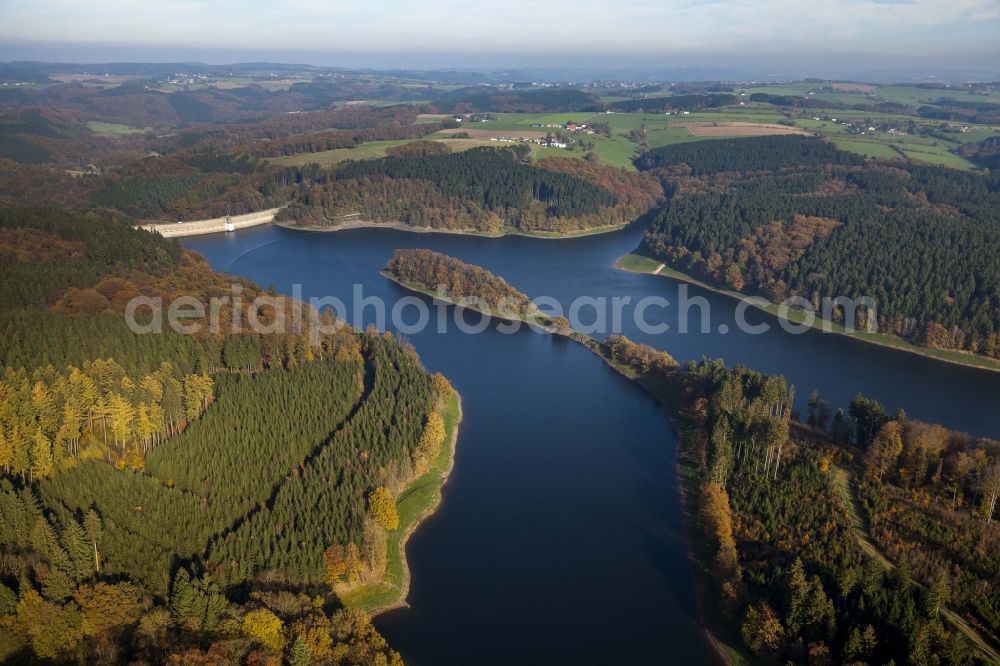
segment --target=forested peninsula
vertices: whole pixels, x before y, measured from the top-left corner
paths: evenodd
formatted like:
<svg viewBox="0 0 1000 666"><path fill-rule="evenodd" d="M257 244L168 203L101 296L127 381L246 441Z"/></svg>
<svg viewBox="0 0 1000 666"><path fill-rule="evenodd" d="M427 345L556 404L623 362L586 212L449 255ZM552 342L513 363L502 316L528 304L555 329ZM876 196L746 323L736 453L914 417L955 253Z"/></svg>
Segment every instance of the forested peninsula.
<svg viewBox="0 0 1000 666"><path fill-rule="evenodd" d="M658 180L650 176L570 158L547 158L529 162L524 145L500 149L487 147L470 149L460 153L442 152L440 144L430 143L424 152L413 149L377 160L353 161L326 170L318 169L304 178L293 203L281 213L280 220L308 229L332 229L361 221L372 223L397 223L406 227L497 235L508 233L569 235L624 226L653 207L663 195Z"/></svg>
<svg viewBox="0 0 1000 666"><path fill-rule="evenodd" d="M227 292L233 279L211 270L201 257L109 215L45 209L0 210L0 329L7 341L0 357L0 541L5 559L0 575L0 660L27 661L346 664L402 663L362 610L399 603L407 585L402 541L432 506L450 465L460 411L457 395L443 376L426 372L412 347L387 334L333 325L317 336L281 324L279 308L309 310L305 304L273 294L268 306L250 305L264 291L241 279L242 306L222 314L220 332L136 334L126 326L123 311L134 296L210 298ZM256 316L267 333L233 329L233 320Z"/></svg>
<svg viewBox="0 0 1000 666"><path fill-rule="evenodd" d="M395 251L387 264L383 274L405 287L493 316L498 316L510 320L532 321L544 325L551 324L551 319L538 311L527 296L509 285L506 281L484 269L444 254L424 249L400 249ZM561 320L567 327L568 322Z"/></svg>
<svg viewBox="0 0 1000 666"><path fill-rule="evenodd" d="M667 353L614 334L602 342L560 324L556 329L588 347L615 369L651 391L669 411L679 438L678 464L689 531L691 554L699 579L702 615L725 661L759 660L765 663L824 660L875 663L995 663L1000 633L1000 558L1000 537L991 525L1000 491L1000 444L909 419L903 411L890 415L880 403L858 395L847 408L834 409L815 393L808 398L804 415L795 408L795 392L782 378L706 360L681 366ZM529 298L486 270L428 250L399 250L386 271L405 286L427 293L430 284L447 286L452 300L476 297L488 306L509 297L528 303Z"/></svg>

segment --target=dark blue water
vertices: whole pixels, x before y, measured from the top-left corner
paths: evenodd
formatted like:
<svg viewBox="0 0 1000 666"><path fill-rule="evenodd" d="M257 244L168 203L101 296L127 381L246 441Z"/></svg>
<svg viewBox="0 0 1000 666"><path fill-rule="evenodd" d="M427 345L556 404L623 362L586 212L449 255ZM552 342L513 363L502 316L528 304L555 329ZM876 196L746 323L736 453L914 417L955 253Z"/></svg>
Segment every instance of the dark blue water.
<svg viewBox="0 0 1000 666"><path fill-rule="evenodd" d="M407 551L413 574L409 608L385 614L376 621L393 646L414 664L634 663L641 661L707 662L711 655L696 621L691 569L686 560L675 469L674 440L665 414L651 398L578 345L526 330L507 336L492 328L471 336L451 325L445 334L431 328L408 336L429 369L445 373L463 396L464 412L455 470L446 487L441 508L412 537ZM640 230L561 241L510 237L497 239L365 229L321 235L270 227L184 240L186 246L206 254L213 266L289 293L300 283L303 297L335 295L353 311L353 284L391 304L408 293L378 274L395 248L427 247L488 268L530 296L551 295L567 306L577 297L663 297L677 304L679 282L663 277L615 271L613 261L636 246ZM708 356L783 375L798 388L800 406L814 387L834 405L845 405L857 390L920 418L981 435L1000 435L1000 374L959 367L818 332L790 336L765 314L748 313L750 323L768 323L772 330L759 336L737 332L733 300L691 287L689 295L704 297L710 309L710 332L679 333L677 307L647 310L646 321L671 325L664 334L643 333L636 327L631 306L623 307L623 332L685 360ZM363 326L376 318L370 307L353 324ZM586 324L594 318L585 308L579 318Z"/></svg>

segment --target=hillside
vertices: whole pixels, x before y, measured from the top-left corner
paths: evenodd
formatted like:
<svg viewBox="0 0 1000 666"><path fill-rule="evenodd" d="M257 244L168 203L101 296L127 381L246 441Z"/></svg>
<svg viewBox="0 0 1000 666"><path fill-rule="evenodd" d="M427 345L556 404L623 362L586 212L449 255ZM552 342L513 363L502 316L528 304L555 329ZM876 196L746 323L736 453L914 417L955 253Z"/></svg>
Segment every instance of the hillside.
<svg viewBox="0 0 1000 666"><path fill-rule="evenodd" d="M282 325L279 310L306 306L280 296L254 303L265 292L241 281L244 305L222 317L215 331L209 319L184 322L204 325L199 334L134 333L121 315L134 296L206 299L227 292L232 281L175 244L111 218L52 210L4 210L0 223L4 305L0 326L15 344L5 346L0 377L0 509L4 516L0 544L6 564L0 576L0 658L117 661L253 661L306 652L322 663L395 663L399 661L361 611L344 608L337 595L382 579L389 557L389 534L399 526L394 499L436 459L445 435L440 414L452 393L446 379L426 373L413 350L388 335L328 326L319 334ZM261 333L233 322L250 317L265 324Z"/></svg>
<svg viewBox="0 0 1000 666"><path fill-rule="evenodd" d="M792 296L806 300L821 317L842 323L845 313L839 306L823 311L823 300L840 297L873 299L875 311L868 315L863 306L857 318L859 330L874 330L936 348L966 351L996 358L1000 352L1000 184L997 174L975 174L937 167L867 163L816 139L797 137L766 137L685 144L652 150L642 160L643 167L662 176L672 196L645 233L641 253L732 290L762 295L777 304Z"/></svg>
<svg viewBox="0 0 1000 666"><path fill-rule="evenodd" d="M318 175L300 187L296 202L283 213L284 218L304 227L336 227L339 222L354 218L375 222L400 222L408 226L489 233L510 229L526 232L551 232L564 233L624 224L639 217L656 203L662 191L655 179L618 169L569 159L550 158L532 162L524 160L527 151L521 146L510 149L474 148L461 153L391 156L382 159L347 162Z"/></svg>

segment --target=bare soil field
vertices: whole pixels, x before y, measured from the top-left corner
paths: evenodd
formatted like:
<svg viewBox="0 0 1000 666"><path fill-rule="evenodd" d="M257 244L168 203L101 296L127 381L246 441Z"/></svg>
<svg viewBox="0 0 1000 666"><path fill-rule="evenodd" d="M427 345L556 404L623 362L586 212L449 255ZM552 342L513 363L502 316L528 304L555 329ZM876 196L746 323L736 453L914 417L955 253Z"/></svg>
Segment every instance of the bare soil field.
<svg viewBox="0 0 1000 666"><path fill-rule="evenodd" d="M684 127L692 136L705 137L747 137L795 134L805 135L809 133L799 128L780 125L743 122L694 122L692 123L675 123L674 127Z"/></svg>

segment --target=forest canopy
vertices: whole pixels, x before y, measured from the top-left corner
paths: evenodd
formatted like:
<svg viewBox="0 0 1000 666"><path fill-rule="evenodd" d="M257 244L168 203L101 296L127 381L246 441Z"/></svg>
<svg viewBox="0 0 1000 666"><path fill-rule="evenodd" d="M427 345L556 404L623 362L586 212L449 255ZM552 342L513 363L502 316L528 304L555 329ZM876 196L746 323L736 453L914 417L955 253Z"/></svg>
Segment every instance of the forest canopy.
<svg viewBox="0 0 1000 666"><path fill-rule="evenodd" d="M5 564L0 573L0 660L121 661L237 663L310 657L317 664L401 663L361 611L341 608L338 594L383 579L396 498L440 450L445 428L439 410L452 391L446 379L430 377L412 348L389 335L341 327L316 339L288 330L261 334L229 330L197 337L175 333L140 335L127 328L120 312L132 295L220 294L232 281L174 243L106 215L44 209L0 211L0 253L4 274L0 329L10 341L0 358L0 548ZM244 296L252 299L261 289L244 281Z"/></svg>
<svg viewBox="0 0 1000 666"><path fill-rule="evenodd" d="M661 176L672 196L645 231L642 252L734 290L760 294L777 303L796 295L812 302L818 313L821 298L873 298L877 306L877 330L930 346L970 351L994 357L1000 356L1000 175L965 172L939 167L866 163L819 140L796 137L695 142L649 152L640 164Z"/></svg>
<svg viewBox="0 0 1000 666"><path fill-rule="evenodd" d="M354 161L302 179L296 203L283 212L284 216L306 226L337 225L341 220L359 217L363 220L495 233L507 226L525 231L570 232L601 226L624 224L640 216L656 203L662 191L655 178L571 159L547 159L531 163L524 161L524 150L517 149L474 148L460 153L398 155L376 160Z"/></svg>

